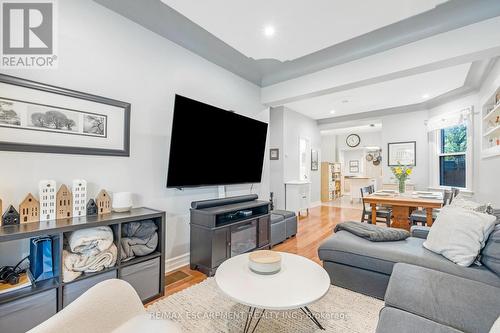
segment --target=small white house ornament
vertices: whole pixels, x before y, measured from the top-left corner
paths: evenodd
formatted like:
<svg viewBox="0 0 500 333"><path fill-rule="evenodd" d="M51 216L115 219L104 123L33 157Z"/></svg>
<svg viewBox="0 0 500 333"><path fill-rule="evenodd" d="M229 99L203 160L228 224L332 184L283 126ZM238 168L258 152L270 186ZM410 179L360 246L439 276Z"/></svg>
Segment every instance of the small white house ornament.
<svg viewBox="0 0 500 333"><path fill-rule="evenodd" d="M56 219L56 182L53 180L43 180L39 182L40 214L40 221L47 221Z"/></svg>
<svg viewBox="0 0 500 333"><path fill-rule="evenodd" d="M87 201L87 182L82 179L75 179L72 184L73 204L73 217L85 216L87 211L86 207Z"/></svg>

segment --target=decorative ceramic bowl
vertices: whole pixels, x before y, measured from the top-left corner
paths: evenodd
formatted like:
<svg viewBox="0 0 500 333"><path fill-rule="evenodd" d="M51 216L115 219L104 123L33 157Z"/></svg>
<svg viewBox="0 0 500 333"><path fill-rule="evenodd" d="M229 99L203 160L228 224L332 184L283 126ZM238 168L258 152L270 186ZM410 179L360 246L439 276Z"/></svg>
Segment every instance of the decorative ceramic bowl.
<svg viewBox="0 0 500 333"><path fill-rule="evenodd" d="M256 251L249 254L249 269L255 273L259 274L268 275L278 273L281 269L281 255L277 252L266 250L262 250L260 251Z"/></svg>

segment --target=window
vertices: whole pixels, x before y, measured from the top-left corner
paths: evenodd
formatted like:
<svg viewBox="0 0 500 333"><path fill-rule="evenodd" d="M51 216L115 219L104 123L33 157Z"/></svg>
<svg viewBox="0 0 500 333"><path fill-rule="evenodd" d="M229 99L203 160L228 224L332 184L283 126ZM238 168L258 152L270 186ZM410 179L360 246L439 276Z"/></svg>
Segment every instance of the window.
<svg viewBox="0 0 500 333"><path fill-rule="evenodd" d="M456 187L465 188L467 187L468 149L468 140L467 126L463 124L461 125L445 128L440 130L439 151L439 185L446 187Z"/></svg>

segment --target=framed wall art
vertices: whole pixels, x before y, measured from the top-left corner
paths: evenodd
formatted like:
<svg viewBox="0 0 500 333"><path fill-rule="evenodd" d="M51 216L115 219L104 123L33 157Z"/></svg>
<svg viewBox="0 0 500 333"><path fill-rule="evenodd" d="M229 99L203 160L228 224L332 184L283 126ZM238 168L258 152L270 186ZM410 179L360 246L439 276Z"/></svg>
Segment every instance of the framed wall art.
<svg viewBox="0 0 500 333"><path fill-rule="evenodd" d="M349 173L353 174L358 173L359 173L359 160L350 160L349 163Z"/></svg>
<svg viewBox="0 0 500 333"><path fill-rule="evenodd" d="M311 170L314 171L318 171L319 167L319 160L318 151L316 150L311 150Z"/></svg>
<svg viewBox="0 0 500 333"><path fill-rule="evenodd" d="M416 166L416 141L411 141L409 142L400 142L388 143L388 166L397 166L398 164L410 166Z"/></svg>
<svg viewBox="0 0 500 333"><path fill-rule="evenodd" d="M271 148L270 151L270 160L279 160L279 149L277 148Z"/></svg>
<svg viewBox="0 0 500 333"><path fill-rule="evenodd" d="M23 79L11 76L0 74L0 150L9 151L35 152L73 154L96 155L130 156L130 117L131 105L128 103Z"/></svg>

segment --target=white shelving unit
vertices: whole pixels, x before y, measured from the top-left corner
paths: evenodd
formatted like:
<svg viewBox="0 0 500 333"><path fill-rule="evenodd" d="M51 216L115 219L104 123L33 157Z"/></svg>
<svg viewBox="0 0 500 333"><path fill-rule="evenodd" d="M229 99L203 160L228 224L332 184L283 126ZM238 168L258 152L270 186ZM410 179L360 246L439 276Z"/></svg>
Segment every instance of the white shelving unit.
<svg viewBox="0 0 500 333"><path fill-rule="evenodd" d="M500 156L500 86L488 99L482 108L482 120L481 124L482 144L482 158L488 158L496 156Z"/></svg>

